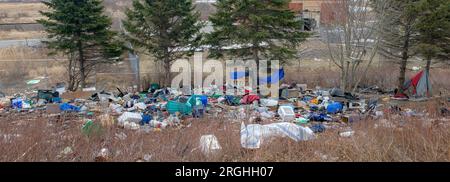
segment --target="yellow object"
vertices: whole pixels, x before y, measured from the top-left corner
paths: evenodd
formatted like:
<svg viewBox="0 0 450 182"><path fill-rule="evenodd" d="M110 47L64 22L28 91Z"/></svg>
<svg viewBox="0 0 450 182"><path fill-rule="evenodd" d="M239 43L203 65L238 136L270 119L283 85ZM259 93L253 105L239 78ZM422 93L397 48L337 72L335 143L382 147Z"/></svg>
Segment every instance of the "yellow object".
<svg viewBox="0 0 450 182"><path fill-rule="evenodd" d="M317 104L315 105L319 104L319 100L316 98L312 99L310 102L313 104Z"/></svg>

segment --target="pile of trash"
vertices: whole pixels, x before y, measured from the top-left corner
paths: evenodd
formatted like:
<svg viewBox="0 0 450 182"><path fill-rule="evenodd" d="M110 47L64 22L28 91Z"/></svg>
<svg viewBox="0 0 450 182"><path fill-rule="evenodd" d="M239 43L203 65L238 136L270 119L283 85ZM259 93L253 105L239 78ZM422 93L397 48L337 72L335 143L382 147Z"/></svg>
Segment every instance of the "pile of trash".
<svg viewBox="0 0 450 182"><path fill-rule="evenodd" d="M279 98L262 97L251 93L248 88L226 84L223 88L213 85L208 88L194 89L192 95L185 95L179 90L161 87L157 84L152 84L150 88L143 92L124 92L118 88L116 93L104 91L99 92L94 89L74 92L67 92L59 84L58 89L48 90L38 90L32 94L18 94L11 96L2 95L0 102L0 112L45 112L51 115L58 115L66 113L74 113L85 119L82 129L84 133L90 133L100 131L100 126L117 126L129 130L138 130L146 132L155 131L160 131L167 128L178 128L189 127L189 123L185 122L189 118L213 118L222 117L232 122L241 123L241 147L253 149L259 148L263 141L273 137L287 137L297 141L311 140L315 138L315 134L323 132L331 128L344 127L351 123L357 122L367 117L382 117L384 112L380 109L379 98L360 98L350 93L346 93L337 88L329 89L322 89L318 87L314 89L308 89L306 84L281 85ZM230 87L243 90L244 95L240 96L224 94ZM341 135L348 137L354 135L351 130ZM403 111L409 115L420 115L411 111ZM216 140L214 136L201 141ZM243 121L248 121L246 125ZM215 148L219 148L217 143Z"/></svg>

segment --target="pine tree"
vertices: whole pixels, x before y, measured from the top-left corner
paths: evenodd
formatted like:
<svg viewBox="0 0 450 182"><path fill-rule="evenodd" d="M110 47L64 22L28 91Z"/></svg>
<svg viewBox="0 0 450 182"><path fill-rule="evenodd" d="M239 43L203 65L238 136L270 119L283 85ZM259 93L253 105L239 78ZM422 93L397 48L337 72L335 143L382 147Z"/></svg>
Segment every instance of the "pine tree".
<svg viewBox="0 0 450 182"><path fill-rule="evenodd" d="M116 39L116 33L110 30L111 22L110 18L103 14L104 10L100 0L51 0L42 2L51 10L47 12L39 12L47 18L38 20L44 27L48 35L48 41L45 42L50 50L51 48L53 54L61 53L69 57L69 90L77 90L79 84L83 89L86 85L86 80L96 65L100 63L106 63L116 61L118 56L122 53L122 43Z"/></svg>
<svg viewBox="0 0 450 182"><path fill-rule="evenodd" d="M250 58L256 61L259 71L259 62L261 59L272 60L278 60L282 63L292 58L294 58L297 52L297 46L309 35L301 31L302 22L296 18L294 13L287 8L290 0L218 0L216 3L217 13L209 18L214 28L213 32L207 35L205 43L211 46L210 53L210 57L217 58L229 57L240 58ZM222 49L226 46L240 45L239 49Z"/></svg>
<svg viewBox="0 0 450 182"><path fill-rule="evenodd" d="M200 14L194 10L191 0L143 0L145 1L134 0L132 9L128 9L126 13L128 21L124 22L124 26L127 31L126 38L136 47L145 49L159 61L163 62L165 74L164 77L164 83L170 86L170 67L172 62L182 57L192 55L195 50L199 45L201 38L200 30L203 25L199 20Z"/></svg>
<svg viewBox="0 0 450 182"><path fill-rule="evenodd" d="M414 56L415 52L413 48L417 45L417 30L416 28L418 13L416 6L418 0L385 0L388 4L387 6L375 8L376 12L384 12L382 19L383 25L379 31L381 35L381 39L379 51L381 54L393 60L400 65L398 84L398 88L402 89L405 80L407 64L410 57ZM387 8L385 9L379 9L381 8Z"/></svg>
<svg viewBox="0 0 450 182"><path fill-rule="evenodd" d="M226 55L238 57L244 57L248 56L256 60L260 60L260 58L286 60L294 57L297 52L296 48L306 38L308 34L301 31L302 22L296 18L294 13L286 8L290 0L218 0L216 5L217 9L217 13L209 18L215 30L207 36L207 43L211 45L211 57L222 57ZM250 45L237 49L222 49L222 47L236 44L243 45Z"/></svg>
<svg viewBox="0 0 450 182"><path fill-rule="evenodd" d="M418 7L420 14L417 25L416 25L418 32L418 42L417 51L425 58L426 62L426 70L429 74L432 59L444 60L448 62L450 51L450 1L446 0L421 0Z"/></svg>

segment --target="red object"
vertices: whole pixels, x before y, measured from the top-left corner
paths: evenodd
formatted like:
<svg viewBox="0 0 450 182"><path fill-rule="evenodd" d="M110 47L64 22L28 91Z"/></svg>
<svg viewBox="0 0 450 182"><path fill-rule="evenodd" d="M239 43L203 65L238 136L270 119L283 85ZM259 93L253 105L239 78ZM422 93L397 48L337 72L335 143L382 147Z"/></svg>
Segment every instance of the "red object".
<svg viewBox="0 0 450 182"><path fill-rule="evenodd" d="M254 102L255 101L260 100L260 97L256 95L245 95L241 100L241 104L250 104Z"/></svg>
<svg viewBox="0 0 450 182"><path fill-rule="evenodd" d="M300 114L295 114L295 117L298 118L302 117L302 115Z"/></svg>
<svg viewBox="0 0 450 182"><path fill-rule="evenodd" d="M414 89L413 90L413 94L416 94L417 91L416 90L418 84L423 74L423 71L420 72L411 79L411 83Z"/></svg>
<svg viewBox="0 0 450 182"><path fill-rule="evenodd" d="M394 95L394 98L401 99L408 99L409 98L406 94L402 93L398 93Z"/></svg>

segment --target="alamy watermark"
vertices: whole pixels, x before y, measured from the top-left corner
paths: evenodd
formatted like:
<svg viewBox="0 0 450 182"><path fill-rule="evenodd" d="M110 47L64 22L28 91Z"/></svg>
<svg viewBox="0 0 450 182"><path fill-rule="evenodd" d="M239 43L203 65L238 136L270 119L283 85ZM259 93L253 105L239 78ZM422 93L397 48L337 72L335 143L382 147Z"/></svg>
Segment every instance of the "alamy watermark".
<svg viewBox="0 0 450 182"><path fill-rule="evenodd" d="M258 79L259 81L259 93L261 96L278 97L280 78L280 66L278 60L270 60L270 69L268 69L269 61L265 60L259 60L259 71L256 60L232 60L220 61L211 59L204 61L202 52L195 52L193 61L189 61L185 59L176 60L171 66L171 73L180 73L172 79L171 86L172 88L180 90L184 94L201 94L211 88L225 88L226 95L234 95L257 94L258 90Z"/></svg>

